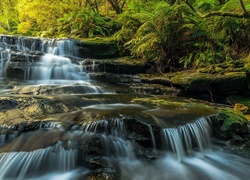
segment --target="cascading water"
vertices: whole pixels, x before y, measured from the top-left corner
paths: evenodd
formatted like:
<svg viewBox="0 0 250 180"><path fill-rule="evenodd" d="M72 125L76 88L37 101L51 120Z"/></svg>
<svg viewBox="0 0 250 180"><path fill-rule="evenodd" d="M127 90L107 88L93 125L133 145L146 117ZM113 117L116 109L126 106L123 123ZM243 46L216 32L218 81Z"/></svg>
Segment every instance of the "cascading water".
<svg viewBox="0 0 250 180"><path fill-rule="evenodd" d="M11 51L10 46L6 41L6 38L2 37L0 39L0 78L5 77L6 73L6 69L8 66L11 56L10 51Z"/></svg>
<svg viewBox="0 0 250 180"><path fill-rule="evenodd" d="M4 78L8 78L13 76L13 69L20 69L24 73L19 77L22 77L31 84L53 85L68 85L77 84L83 86L87 88L89 93L93 93L102 92L101 88L97 86L91 84L90 80L86 71L85 71L78 53L78 48L75 41L68 39L45 39L35 38L13 37L0 36L0 77ZM8 69L11 72L6 73Z"/></svg>
<svg viewBox="0 0 250 180"><path fill-rule="evenodd" d="M16 95L10 94L0 99L0 117L3 124L7 122L11 125L0 125L0 180L24 180L28 179L37 180L47 180L62 179L66 180L93 179L136 180L160 180L164 179L171 180L219 180L248 180L250 176L248 172L250 161L235 155L225 153L220 149L216 149L211 142L210 123L209 118L200 116L188 119L186 115L187 109L180 108L176 109L172 108L139 105L130 100L125 103L115 96L107 97L108 94L94 95L63 95L59 97L50 94L46 99L44 95L31 94L35 97L29 97L29 93ZM24 38L16 38L11 41L0 35L0 76L4 78L6 74L6 69L13 57L21 54L28 65L25 69L25 79L32 83L54 84L57 88L60 84L72 83L83 84L97 92L95 87L90 84L88 77L77 58L78 50L73 40L43 39L36 38L29 41ZM8 110L17 111L26 111L20 119L14 113L9 123L5 114ZM28 115L37 113L44 115L32 119ZM38 88L33 90L37 93L43 91ZM181 116L176 115L176 111L182 111ZM177 119L184 116L185 121ZM29 52L33 56L26 56ZM38 59L32 57L38 55ZM66 110L61 113L61 109Z"/></svg>
<svg viewBox="0 0 250 180"><path fill-rule="evenodd" d="M62 172L69 171L76 168L76 150L66 150L62 147L60 141L56 145L43 149L39 149L34 151L28 152L20 152L2 153L0 156L0 164L1 162L0 170L1 174L0 179L27 179L35 177L40 176L49 172Z"/></svg>
<svg viewBox="0 0 250 180"><path fill-rule="evenodd" d="M209 124L205 118L200 118L193 122L176 128L163 128L160 130L162 135L162 139L156 139L156 144L163 144L156 151L158 157L150 163L144 161L137 157L140 150L135 149L134 143L129 137L131 136L128 127L129 122L119 119L101 120L79 126L73 126L66 131L62 129L60 123L44 122L36 126L38 131L45 133L49 130L61 129L63 132L63 138L53 145L43 149L39 149L25 152L26 151L6 152L0 154L0 179L21 179L53 179L58 178L70 180L73 179L85 179L92 171L86 163L88 161L94 163L106 163L114 172L119 171L119 176L114 179L128 180L127 179L137 180L154 179L168 179L172 180L176 179L195 180L201 179L214 180L220 179L225 180L243 180L249 178L246 168L250 166L250 162L239 157L228 158L229 155L210 149L211 143L210 139ZM243 168L236 170L234 165Z"/></svg>
<svg viewBox="0 0 250 180"><path fill-rule="evenodd" d="M204 154L204 151L210 149L211 145L210 130L209 124L205 118L202 118L192 123L189 123L183 126L181 126L177 128L166 128L162 130L163 145L165 150L170 150L168 151L174 152L172 153L178 156L176 157L180 160L188 154L193 152L195 150Z"/></svg>
<svg viewBox="0 0 250 180"><path fill-rule="evenodd" d="M41 56L40 61L31 63L33 64L25 71L25 76L27 80L40 80L44 81L55 80L80 80L84 81L88 80L87 74L84 72L82 67L78 64L74 64L72 63L70 58L69 57L77 56L77 49L74 43L74 41L68 40L59 40L53 39L55 40L43 40L41 46L41 50L45 55Z"/></svg>

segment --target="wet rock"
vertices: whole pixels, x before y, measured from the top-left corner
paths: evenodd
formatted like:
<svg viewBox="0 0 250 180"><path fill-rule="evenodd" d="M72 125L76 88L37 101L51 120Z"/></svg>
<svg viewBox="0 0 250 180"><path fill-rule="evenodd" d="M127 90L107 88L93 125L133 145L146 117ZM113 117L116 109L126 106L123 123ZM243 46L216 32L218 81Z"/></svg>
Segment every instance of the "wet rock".
<svg viewBox="0 0 250 180"><path fill-rule="evenodd" d="M144 123L136 120L137 119L124 119L124 120L126 123L126 127L129 139L133 139L135 141L143 147L149 148L153 148L154 144L151 143L153 143L152 134L154 132L150 132L150 125Z"/></svg>
<svg viewBox="0 0 250 180"><path fill-rule="evenodd" d="M244 142L243 138L238 135L234 135L230 141L229 140L230 144L238 145L241 144L245 143Z"/></svg>
<svg viewBox="0 0 250 180"><path fill-rule="evenodd" d="M48 147L53 145L57 143L60 138L62 134L63 133L59 130L55 130L47 131L40 130L38 131L28 131L25 133L22 132L20 135L16 135L17 137L0 148L0 152L23 151L31 151L39 149Z"/></svg>
<svg viewBox="0 0 250 180"><path fill-rule="evenodd" d="M17 104L18 103L14 100L7 100L3 98L0 98L0 110L6 110L14 108Z"/></svg>
<svg viewBox="0 0 250 180"><path fill-rule="evenodd" d="M177 72L179 73L175 73L171 79L172 84L183 88L190 91L210 91L214 93L228 93L226 94L234 93L238 93L242 91L246 90L247 86L246 81L246 73L244 72L233 72L222 74L211 74L192 72Z"/></svg>
<svg viewBox="0 0 250 180"><path fill-rule="evenodd" d="M120 174L116 171L110 168L98 168L100 169L96 169L89 175L87 175L87 179L92 180L115 180L120 179Z"/></svg>
<svg viewBox="0 0 250 180"><path fill-rule="evenodd" d="M150 67L143 61L139 59L134 59L130 57L119 57L121 58L105 59L94 59L88 58L84 59L82 63L85 67L88 72L94 72L119 74L128 74L133 75L141 73L145 73Z"/></svg>
<svg viewBox="0 0 250 180"><path fill-rule="evenodd" d="M166 86L168 86L172 87L171 76L170 77L166 76L155 76L148 74L140 74L139 76L141 77L142 81L142 82L147 83L154 84L158 84Z"/></svg>
<svg viewBox="0 0 250 180"><path fill-rule="evenodd" d="M152 148L146 148L142 146L136 142L133 142L133 146L135 155L138 159L145 161L149 161L149 162L153 160L157 159L158 156L156 151Z"/></svg>
<svg viewBox="0 0 250 180"><path fill-rule="evenodd" d="M49 114L54 114L58 113L69 112L70 110L66 105L61 102L60 101L47 98L43 98L21 97L1 97L2 107L1 111L0 112L0 123L3 124L11 125L15 124L20 123L27 120L33 120L37 118L41 118Z"/></svg>
<svg viewBox="0 0 250 180"><path fill-rule="evenodd" d="M99 89L94 87L85 85L72 85L67 86L47 85L42 85L38 86L21 86L13 88L11 93L16 94L25 94L30 95L28 94L39 95L50 95L67 94L78 94L93 93L97 91Z"/></svg>
<svg viewBox="0 0 250 180"><path fill-rule="evenodd" d="M237 135L242 136L240 135L248 134L247 120L242 112L228 109L223 109L216 115L210 117L212 124L212 126L213 136L220 139L231 139Z"/></svg>
<svg viewBox="0 0 250 180"><path fill-rule="evenodd" d="M175 96L181 92L181 90L174 87L165 86L157 84L135 84L129 87L135 92L133 93L144 95L171 95Z"/></svg>
<svg viewBox="0 0 250 180"><path fill-rule="evenodd" d="M109 83L114 84L120 83L121 81L118 75L107 73L89 73L89 78L93 80L97 80L97 81Z"/></svg>
<svg viewBox="0 0 250 180"><path fill-rule="evenodd" d="M108 58L113 58L118 57L120 56L117 44L117 42L111 39L109 40L105 40L99 39L95 38L97 39L76 41L76 44L79 48L79 56L82 58L101 58L99 59Z"/></svg>

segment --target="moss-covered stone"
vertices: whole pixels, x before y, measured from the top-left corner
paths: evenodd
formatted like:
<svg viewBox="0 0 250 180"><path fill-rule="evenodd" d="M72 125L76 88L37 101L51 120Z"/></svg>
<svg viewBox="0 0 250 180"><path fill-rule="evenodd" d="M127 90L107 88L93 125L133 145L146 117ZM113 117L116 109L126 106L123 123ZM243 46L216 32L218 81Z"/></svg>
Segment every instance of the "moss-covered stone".
<svg viewBox="0 0 250 180"><path fill-rule="evenodd" d="M121 56L118 48L117 43L114 39L110 38L94 38L92 39L83 39L78 41L77 44L79 48L79 51L80 57L85 58L101 58L99 59L108 58L113 58Z"/></svg>
<svg viewBox="0 0 250 180"><path fill-rule="evenodd" d="M152 110L143 112L145 113L158 118L161 119L161 124L167 124L167 127L174 127L186 124L187 123L192 122L198 118L209 116L218 113L218 112L217 108L213 107L197 101L193 100L186 101L188 100L181 98L171 98L168 96L154 96L156 97L142 98L134 98L131 102L155 107Z"/></svg>
<svg viewBox="0 0 250 180"><path fill-rule="evenodd" d="M236 93L247 89L246 77L246 73L244 72L230 72L223 74L213 74L194 72L178 72L174 74L173 73L171 80L172 84L183 87L185 89L191 91L209 91L217 93Z"/></svg>
<svg viewBox="0 0 250 180"><path fill-rule="evenodd" d="M105 72L119 74L134 74L143 73L147 71L150 67L146 62L140 59L135 59L131 57L121 57L117 58L97 59L87 58L82 61L82 63L87 71L90 72Z"/></svg>
<svg viewBox="0 0 250 180"><path fill-rule="evenodd" d="M198 90L202 91L206 90L211 87L212 83L216 80L216 76L212 74L201 73L193 72L177 72L179 73L175 73L173 77L171 78L171 82L176 85L182 86L184 88L188 90Z"/></svg>
<svg viewBox="0 0 250 180"><path fill-rule="evenodd" d="M218 114L212 117L211 117L213 129L213 134L216 138L223 139L230 139L234 137L236 135L242 135L248 133L247 120L243 113L240 111L236 111L229 109L222 109Z"/></svg>
<svg viewBox="0 0 250 180"><path fill-rule="evenodd" d="M249 64L246 59L246 58L243 59L227 61L219 64L214 64L206 66L207 67L197 69L197 72L203 73L216 74L222 74L230 72L243 72L249 70L249 68L250 66L246 64Z"/></svg>

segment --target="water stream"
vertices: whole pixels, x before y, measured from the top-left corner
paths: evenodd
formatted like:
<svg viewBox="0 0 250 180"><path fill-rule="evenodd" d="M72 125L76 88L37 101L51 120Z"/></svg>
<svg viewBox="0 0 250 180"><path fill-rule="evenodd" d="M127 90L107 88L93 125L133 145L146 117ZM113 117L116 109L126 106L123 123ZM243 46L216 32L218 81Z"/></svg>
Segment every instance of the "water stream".
<svg viewBox="0 0 250 180"><path fill-rule="evenodd" d="M178 116L174 116L177 110L173 108L151 106L127 102L123 102L119 98L111 101L102 101L85 105L80 104L77 111L51 116L44 120L35 119L27 125L0 125L0 180L22 180L26 179L47 180L61 180L86 179L100 175L99 179L130 180L178 180L248 180L250 176L248 171L250 167L250 160L224 151L212 143L210 118L206 115L189 116L186 109L178 109ZM99 94L103 92L91 82L79 61L74 63L79 51L72 40L35 40L29 43L20 38L16 42L15 49L23 53L29 51L39 51L43 53L37 61L28 59L29 66L24 71L27 84L32 85L51 84L59 86L77 83L87 87L93 87L92 93ZM0 77L6 78L5 72L12 55L10 44L5 38L0 37ZM81 97L68 95L63 99L69 103L72 99ZM93 96L98 100L112 97L104 94L100 96ZM177 121L176 117L186 119ZM47 98L53 99L54 95Z"/></svg>

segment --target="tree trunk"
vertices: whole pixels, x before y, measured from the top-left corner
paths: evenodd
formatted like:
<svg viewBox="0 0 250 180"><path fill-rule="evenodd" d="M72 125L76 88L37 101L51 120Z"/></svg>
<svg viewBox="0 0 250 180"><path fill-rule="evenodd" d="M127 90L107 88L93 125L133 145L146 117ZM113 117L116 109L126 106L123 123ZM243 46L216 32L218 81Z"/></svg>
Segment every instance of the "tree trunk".
<svg viewBox="0 0 250 180"><path fill-rule="evenodd" d="M119 0L108 0L108 1L112 7L113 9L116 13L117 14L121 14L122 13L122 9L125 3L125 0L121 5Z"/></svg>

